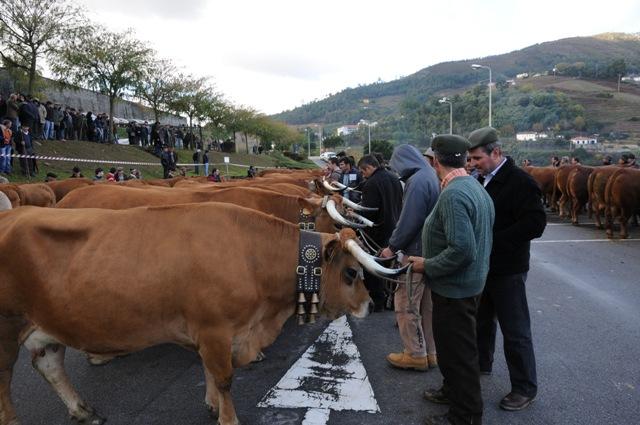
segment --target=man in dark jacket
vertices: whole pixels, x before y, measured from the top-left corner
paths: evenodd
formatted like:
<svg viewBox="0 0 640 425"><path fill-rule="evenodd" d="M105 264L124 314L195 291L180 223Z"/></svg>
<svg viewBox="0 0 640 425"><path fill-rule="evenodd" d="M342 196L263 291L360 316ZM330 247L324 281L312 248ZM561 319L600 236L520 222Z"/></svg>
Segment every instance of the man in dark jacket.
<svg viewBox="0 0 640 425"><path fill-rule="evenodd" d="M514 411L523 409L530 405L537 395L537 377L525 283L529 269L530 241L541 236L546 225L546 217L541 200L541 192L535 181L524 171L515 165L512 159L503 155L496 130L489 126L472 132L469 138L471 143L470 156L472 164L479 172L478 180L483 184L493 201L495 209L495 223L493 229L493 246L490 259L490 268L478 311L477 330L480 372L484 374L491 374L494 353L497 317L504 339L504 351L511 382L511 392L501 400L500 407L505 410Z"/></svg>
<svg viewBox="0 0 640 425"><path fill-rule="evenodd" d="M339 159L339 167L341 174L340 182L344 185L353 189L359 188L362 182L362 176L354 166L354 164L349 157L344 156ZM341 195L350 200L357 203L360 202L360 193L358 192L344 190Z"/></svg>
<svg viewBox="0 0 640 425"><path fill-rule="evenodd" d="M29 126L23 125L14 137L14 140L16 148L16 152L21 155L35 155L32 138ZM34 159L26 158L20 158L20 163L22 174L27 177L36 177L35 161Z"/></svg>
<svg viewBox="0 0 640 425"><path fill-rule="evenodd" d="M422 252L421 236L424 223L435 204L440 191L438 178L434 170L423 158L420 152L412 145L400 145L394 150L389 165L405 183L401 214L389 241L389 246L382 251L381 257L389 257L401 250L404 254L403 264L408 263L407 256L420 256ZM406 284L400 284L395 294L394 307L400 335L404 350L399 353L392 353L387 356L388 362L397 368L424 370L437 365L437 360L432 328L432 305L430 289L426 288L422 273L413 273L413 290L409 291ZM412 293L412 300L408 299Z"/></svg>
<svg viewBox="0 0 640 425"><path fill-rule="evenodd" d="M386 247L399 219L402 206L402 187L397 177L382 167L373 155L365 155L358 161L358 168L366 180L362 186L362 196L361 205L372 208L377 208L378 211L362 212L363 216L374 222L375 227L365 229L365 235L379 247ZM385 294L383 281L365 271L364 280L366 286L374 303L375 311L383 311L385 302Z"/></svg>

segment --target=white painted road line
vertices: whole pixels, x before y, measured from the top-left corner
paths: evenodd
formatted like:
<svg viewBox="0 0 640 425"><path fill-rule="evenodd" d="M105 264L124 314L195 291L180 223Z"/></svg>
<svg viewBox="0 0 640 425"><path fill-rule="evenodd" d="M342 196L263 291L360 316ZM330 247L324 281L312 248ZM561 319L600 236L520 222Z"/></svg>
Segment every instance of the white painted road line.
<svg viewBox="0 0 640 425"><path fill-rule="evenodd" d="M625 242L639 242L640 238L636 239L595 239L573 240L535 240L530 243L535 244L558 243L580 243L603 242L608 242L612 243Z"/></svg>
<svg viewBox="0 0 640 425"><path fill-rule="evenodd" d="M257 406L261 407L296 408L306 407L310 409L305 417L304 425L326 425L330 410L349 410L376 413L380 411L358 350L353 340L353 335L345 315L344 316L333 321L327 328L294 364L274 387L269 390Z"/></svg>
<svg viewBox="0 0 640 425"><path fill-rule="evenodd" d="M330 413L330 409L309 409L306 413L301 425L326 425L329 419Z"/></svg>

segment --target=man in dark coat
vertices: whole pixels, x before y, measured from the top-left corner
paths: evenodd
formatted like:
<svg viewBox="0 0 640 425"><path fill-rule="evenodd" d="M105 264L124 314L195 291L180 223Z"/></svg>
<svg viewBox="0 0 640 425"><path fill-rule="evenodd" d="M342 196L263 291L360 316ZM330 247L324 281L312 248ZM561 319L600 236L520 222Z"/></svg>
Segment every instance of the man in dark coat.
<svg viewBox="0 0 640 425"><path fill-rule="evenodd" d="M33 144L32 136L30 132L30 128L26 125L22 125L19 131L15 133L14 140L17 153L21 155L35 155ZM26 158L21 158L19 160L23 176L30 177L36 177L36 164L34 159Z"/></svg>
<svg viewBox="0 0 640 425"><path fill-rule="evenodd" d="M402 187L398 178L381 166L376 158L372 155L365 155L358 161L358 168L366 180L362 186L362 196L361 205L372 208L377 208L377 211L363 212L362 215L374 222L375 226L365 230L365 235L380 248L387 247L391 236L395 228L402 209ZM385 303L385 294L383 281L365 271L364 277L365 285L369 291L376 311L383 311Z"/></svg>
<svg viewBox="0 0 640 425"><path fill-rule="evenodd" d="M495 223L493 229L493 246L490 259L490 268L478 311L477 330L480 372L484 374L491 374L494 352L497 319L504 337L504 351L511 382L511 392L500 401L500 408L510 411L522 410L531 404L537 395L537 377L525 283L529 269L530 241L541 236L546 226L546 217L541 200L541 191L530 175L515 165L513 159L503 155L496 130L489 126L472 132L469 138L471 143L470 156L472 164L479 172L478 180L483 184L493 201L495 209Z"/></svg>

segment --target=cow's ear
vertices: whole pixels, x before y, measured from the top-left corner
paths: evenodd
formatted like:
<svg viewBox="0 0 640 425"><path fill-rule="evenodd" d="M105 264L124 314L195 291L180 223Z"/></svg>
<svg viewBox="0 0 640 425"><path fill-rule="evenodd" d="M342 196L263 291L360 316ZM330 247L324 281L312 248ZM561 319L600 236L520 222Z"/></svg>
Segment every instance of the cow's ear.
<svg viewBox="0 0 640 425"><path fill-rule="evenodd" d="M317 208L321 206L320 204L321 200L317 200L320 202L313 202L316 201L312 198L305 198L299 197L298 200L298 204L305 214L310 214L315 213Z"/></svg>
<svg viewBox="0 0 640 425"><path fill-rule="evenodd" d="M332 259L341 248L341 246L340 241L336 239L333 239L327 243L324 248L324 259L327 263L328 262Z"/></svg>

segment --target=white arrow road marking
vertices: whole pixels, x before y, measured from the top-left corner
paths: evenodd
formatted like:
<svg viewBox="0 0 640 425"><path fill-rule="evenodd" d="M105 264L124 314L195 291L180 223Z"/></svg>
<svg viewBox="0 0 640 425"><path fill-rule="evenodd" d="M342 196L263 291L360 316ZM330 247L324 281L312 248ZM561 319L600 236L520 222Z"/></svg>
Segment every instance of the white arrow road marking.
<svg viewBox="0 0 640 425"><path fill-rule="evenodd" d="M353 340L353 335L346 317L342 316L331 323L327 328L296 362L274 387L270 389L258 406L263 407L296 408L309 407L302 425L323 425L327 423L330 410L349 410L376 413L380 411L358 350Z"/></svg>

